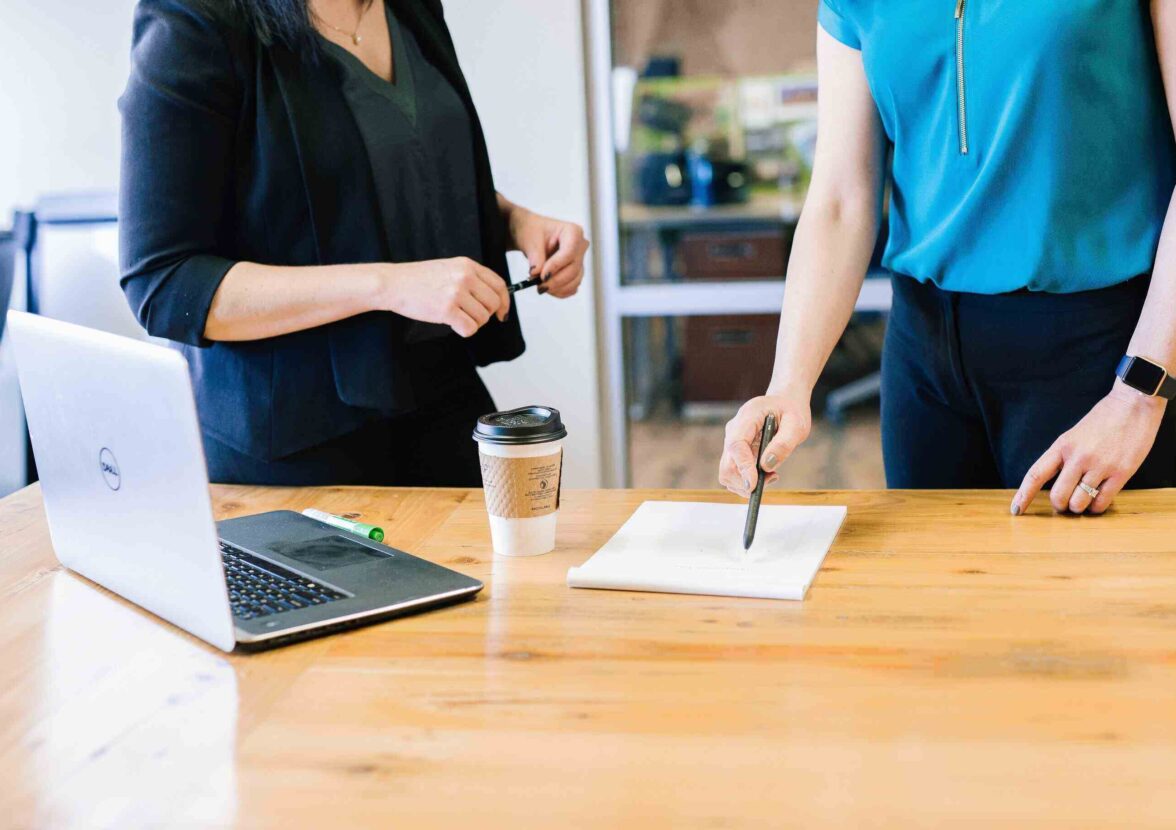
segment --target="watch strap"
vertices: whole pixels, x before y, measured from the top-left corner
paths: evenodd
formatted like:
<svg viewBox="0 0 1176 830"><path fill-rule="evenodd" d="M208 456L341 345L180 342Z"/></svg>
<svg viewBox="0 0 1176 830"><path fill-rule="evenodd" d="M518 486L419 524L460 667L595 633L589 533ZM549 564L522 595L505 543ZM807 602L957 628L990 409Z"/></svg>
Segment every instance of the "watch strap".
<svg viewBox="0 0 1176 830"><path fill-rule="evenodd" d="M1164 370L1164 376L1156 390L1139 389L1131 384L1127 384L1146 395L1152 395L1169 400L1176 399L1176 378ZM1120 361L1116 369L1116 375L1126 383L1126 377L1133 361L1138 359L1151 363L1145 359L1130 355L1125 355Z"/></svg>
<svg viewBox="0 0 1176 830"><path fill-rule="evenodd" d="M1166 374L1158 389L1156 395L1167 400L1171 400L1176 399L1176 378L1169 374Z"/></svg>

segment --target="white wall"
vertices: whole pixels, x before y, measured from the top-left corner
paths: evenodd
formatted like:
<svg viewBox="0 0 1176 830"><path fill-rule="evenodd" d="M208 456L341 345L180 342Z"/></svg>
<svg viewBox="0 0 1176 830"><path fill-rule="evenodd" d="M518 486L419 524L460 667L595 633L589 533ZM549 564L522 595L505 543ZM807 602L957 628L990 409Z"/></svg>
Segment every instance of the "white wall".
<svg viewBox="0 0 1176 830"><path fill-rule="evenodd" d="M115 189L118 177L119 125L116 101L125 84L128 68L133 0L0 0L0 225L6 226L13 206L30 207L41 193L66 190Z"/></svg>
<svg viewBox="0 0 1176 830"><path fill-rule="evenodd" d="M124 85L128 69L133 0L0 0L0 227L7 227L14 207L30 208L42 192L93 189L113 190L117 185L119 128L116 100ZM0 497L24 482L24 424L11 348L7 338L0 345ZM23 271L19 271L12 307L24 308Z"/></svg>
<svg viewBox="0 0 1176 830"><path fill-rule="evenodd" d="M497 186L505 195L528 208L583 224L591 238L589 152L580 0L444 0L447 18L487 135ZM504 408L534 403L552 404L562 411L569 430L564 471L568 487L595 487L601 484L601 424L598 388L593 274L589 273L577 297L562 301L529 290L519 295L520 314L528 344L526 355L511 363L493 367L483 373L498 404ZM526 265L521 257L512 261L513 279L525 279Z"/></svg>

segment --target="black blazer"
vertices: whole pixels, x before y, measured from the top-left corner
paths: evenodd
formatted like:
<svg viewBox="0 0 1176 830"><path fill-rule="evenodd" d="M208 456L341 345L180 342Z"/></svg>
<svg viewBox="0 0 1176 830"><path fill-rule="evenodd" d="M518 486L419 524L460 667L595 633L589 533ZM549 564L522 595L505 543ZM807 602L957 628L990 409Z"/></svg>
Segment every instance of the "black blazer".
<svg viewBox="0 0 1176 830"><path fill-rule="evenodd" d="M121 284L135 314L150 334L176 341L189 362L203 430L232 447L261 459L278 458L351 431L377 415L413 410L413 393L404 367L406 319L387 312L373 312L329 325L266 340L237 343L210 342L202 336L211 300L226 272L240 260L281 266L388 261L365 145L342 94L334 61L307 61L284 46L262 44L229 0L141 0L136 10L131 75L119 105L123 116L123 152L120 196ZM396 11L465 102L474 126L475 160L485 264L507 279L506 229L499 213L484 137L438 0L399 0ZM505 324L493 319L466 343L477 365L515 358L525 350L515 308Z"/></svg>

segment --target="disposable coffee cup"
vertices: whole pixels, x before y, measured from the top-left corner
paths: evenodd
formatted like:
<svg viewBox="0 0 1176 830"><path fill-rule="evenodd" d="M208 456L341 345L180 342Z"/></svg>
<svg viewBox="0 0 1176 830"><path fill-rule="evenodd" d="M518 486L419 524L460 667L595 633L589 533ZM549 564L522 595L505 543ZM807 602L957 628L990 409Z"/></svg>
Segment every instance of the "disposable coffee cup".
<svg viewBox="0 0 1176 830"><path fill-rule="evenodd" d="M557 409L543 406L529 406L487 415L478 420L472 437L478 442L483 483L494 552L504 556L533 556L547 553L554 549L560 496L563 439L568 435Z"/></svg>

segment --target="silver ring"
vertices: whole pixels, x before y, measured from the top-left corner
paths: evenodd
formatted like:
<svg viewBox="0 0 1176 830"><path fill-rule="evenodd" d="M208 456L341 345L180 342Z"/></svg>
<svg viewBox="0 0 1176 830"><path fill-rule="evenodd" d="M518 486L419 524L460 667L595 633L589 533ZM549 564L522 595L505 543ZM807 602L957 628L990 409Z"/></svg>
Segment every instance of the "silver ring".
<svg viewBox="0 0 1176 830"><path fill-rule="evenodd" d="M1093 487L1081 481L1076 485L1092 499L1097 498L1100 492L1099 488Z"/></svg>

